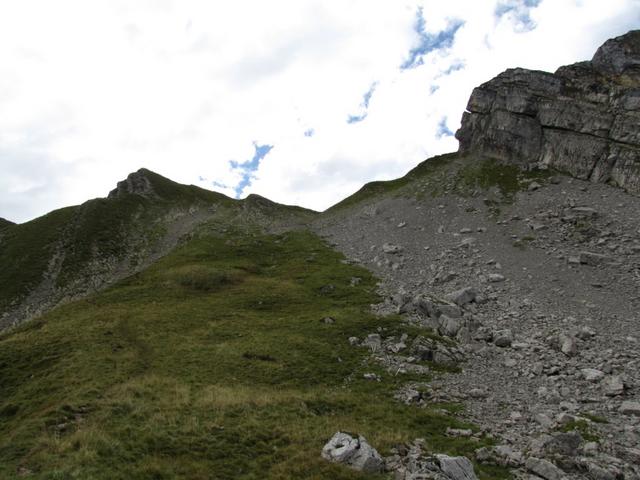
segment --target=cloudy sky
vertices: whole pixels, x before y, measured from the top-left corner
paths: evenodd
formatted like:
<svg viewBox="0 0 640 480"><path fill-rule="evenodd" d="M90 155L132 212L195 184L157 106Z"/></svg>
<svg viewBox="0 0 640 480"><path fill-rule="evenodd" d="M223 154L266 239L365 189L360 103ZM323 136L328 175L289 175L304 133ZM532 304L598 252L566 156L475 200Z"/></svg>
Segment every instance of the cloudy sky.
<svg viewBox="0 0 640 480"><path fill-rule="evenodd" d="M57 208L105 195L127 174L143 166L183 183L191 183L240 198L254 192L278 201L322 210L351 193L369 180L396 178L429 156L458 149L453 137L472 88L512 66L554 71L558 66L590 58L604 40L640 26L640 0L236 0L227 2L186 0L0 0L0 216L20 223Z"/></svg>

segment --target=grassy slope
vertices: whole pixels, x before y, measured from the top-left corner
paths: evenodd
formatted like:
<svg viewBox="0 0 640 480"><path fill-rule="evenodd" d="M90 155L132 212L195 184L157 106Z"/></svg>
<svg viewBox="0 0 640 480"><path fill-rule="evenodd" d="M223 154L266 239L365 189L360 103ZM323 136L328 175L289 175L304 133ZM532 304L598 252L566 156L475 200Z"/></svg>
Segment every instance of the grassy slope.
<svg viewBox="0 0 640 480"><path fill-rule="evenodd" d="M494 159L451 153L430 158L422 162L404 176L390 181L377 181L366 184L360 190L328 209L325 213L329 214L339 212L368 201L376 201L387 195L419 196L424 195L439 196L449 192L459 195L469 195L476 189L486 189L496 188L506 202L512 201L515 194L525 189L529 180L544 181L550 174L545 171L522 171L517 166L501 163Z"/></svg>
<svg viewBox="0 0 640 480"><path fill-rule="evenodd" d="M0 217L0 230L1 230L9 226L14 225L14 223L10 221Z"/></svg>
<svg viewBox="0 0 640 480"><path fill-rule="evenodd" d="M0 478L15 478L18 472L32 472L31 479L281 479L300 478L353 479L366 477L319 459L322 444L338 429L360 432L385 453L394 443L424 436L434 450L468 454L480 444L443 435L447 426L462 426L458 421L433 409L415 409L394 402L390 396L394 386L409 379L387 375L374 365L367 365L367 351L348 346L348 336L362 336L380 327L398 329L397 318L378 319L369 313L369 303L376 302L374 278L365 270L342 263L342 257L310 233L298 232L276 237L231 233L224 237L196 237L148 269L95 296L59 308L0 338ZM363 372L380 372L384 379L381 383L363 380ZM325 315L336 318L334 325L320 322ZM353 275L364 279L358 286L349 285ZM482 478L502 478L499 471ZM322 289L330 283L335 289Z"/></svg>

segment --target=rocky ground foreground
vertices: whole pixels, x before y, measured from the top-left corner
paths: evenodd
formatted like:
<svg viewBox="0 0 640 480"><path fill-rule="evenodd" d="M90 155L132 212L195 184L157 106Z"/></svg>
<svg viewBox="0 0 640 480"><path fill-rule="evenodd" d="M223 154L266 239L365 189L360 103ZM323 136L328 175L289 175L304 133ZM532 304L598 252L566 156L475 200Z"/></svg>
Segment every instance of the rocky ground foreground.
<svg viewBox="0 0 640 480"><path fill-rule="evenodd" d="M464 417L481 426L484 432L496 437L499 447L477 450L477 461L514 467L517 478L553 480L563 478L640 479L640 257L640 199L617 188L558 175L542 183L534 182L496 210L484 191L468 196L389 196L318 221L314 228L351 260L377 273L387 299L380 312L403 312L407 321L430 327L458 341L458 348L444 352L440 361L463 359L460 372L442 375L425 385L409 384L397 394L398 400L420 406L432 401L459 401L465 405ZM415 349L410 338L385 338L384 332L372 332L371 337L351 341L370 346L392 369L415 371ZM400 449L392 462L399 478L435 478L419 468L420 441ZM473 435L467 431L452 431L450 435Z"/></svg>

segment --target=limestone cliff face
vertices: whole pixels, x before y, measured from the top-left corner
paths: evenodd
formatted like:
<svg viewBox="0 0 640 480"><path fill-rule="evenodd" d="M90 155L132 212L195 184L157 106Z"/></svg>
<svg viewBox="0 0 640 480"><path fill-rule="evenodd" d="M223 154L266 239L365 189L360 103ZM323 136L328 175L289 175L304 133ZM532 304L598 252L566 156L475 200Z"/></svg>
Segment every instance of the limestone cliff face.
<svg viewBox="0 0 640 480"><path fill-rule="evenodd" d="M592 60L562 67L553 73L516 68L507 70L488 82L474 89L462 118L461 128L456 132L461 152L474 151L514 163L526 168L536 165L548 165L580 178L600 182L612 182L634 193L640 193L640 29L605 42L597 51Z"/></svg>

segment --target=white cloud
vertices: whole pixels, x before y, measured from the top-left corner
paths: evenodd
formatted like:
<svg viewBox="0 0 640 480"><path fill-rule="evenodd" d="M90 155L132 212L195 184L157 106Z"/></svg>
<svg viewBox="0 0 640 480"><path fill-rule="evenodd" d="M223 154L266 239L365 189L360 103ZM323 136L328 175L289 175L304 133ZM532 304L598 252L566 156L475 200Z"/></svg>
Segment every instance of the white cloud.
<svg viewBox="0 0 640 480"><path fill-rule="evenodd" d="M0 2L0 216L21 222L55 208L105 195L126 174L144 166L176 180L218 190L232 196L244 172L232 166L252 159L255 145L274 145L243 194L254 192L282 202L324 209L372 180L397 177L428 156L458 148L453 137L439 135L441 120L454 132L472 88L511 66L553 70L560 65L589 58L603 41L638 25L640 10L639 0L554 0L530 1L396 0L333 2L284 0L220 2L156 0L139 1L25 0L18 2ZM421 64L406 70L399 69L424 39L438 34L456 21L463 21L449 48L423 54ZM422 38L414 28L420 7L424 20ZM349 115L367 115L361 122L347 124ZM367 107L362 97L376 84Z"/></svg>

